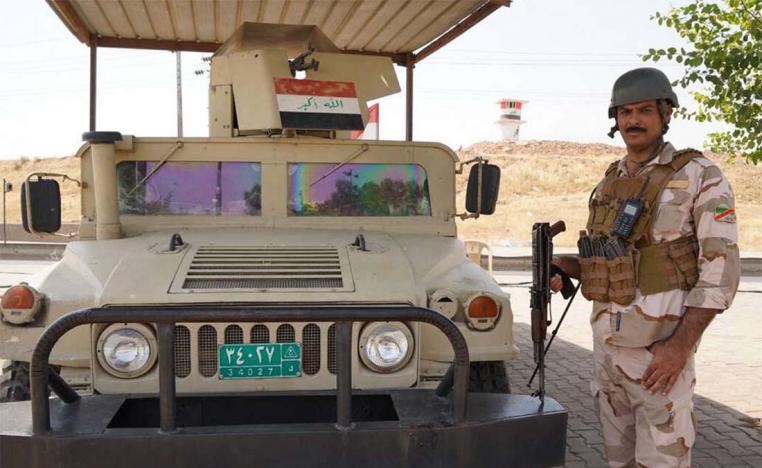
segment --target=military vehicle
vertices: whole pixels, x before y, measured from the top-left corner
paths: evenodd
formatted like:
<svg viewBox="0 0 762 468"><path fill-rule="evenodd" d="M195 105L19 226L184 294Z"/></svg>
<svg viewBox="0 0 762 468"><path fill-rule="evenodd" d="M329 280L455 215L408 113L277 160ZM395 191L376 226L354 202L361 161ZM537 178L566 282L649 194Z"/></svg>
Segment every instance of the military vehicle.
<svg viewBox="0 0 762 468"><path fill-rule="evenodd" d="M316 26L242 22L228 40L218 46L211 60L209 96L209 138L147 138L91 129L78 153L82 171L74 182L81 186L82 216L77 240L69 243L61 260L29 281L12 287L3 294L0 327L0 357L12 362L4 374L4 397L15 401L0 405L0 466L78 466L546 466L564 464L566 413L555 400L510 394L504 362L516 356L510 299L486 271L467 259L456 231L455 218L474 218L495 212L500 169L481 159L463 162L442 143L354 140L349 136L367 123L367 101L400 91L390 55L347 52ZM29 174L21 192L24 228L33 233L52 234L60 230L59 174ZM85 1L50 3L72 30L95 23ZM455 177L469 168L466 210L456 210ZM494 11L493 2L469 2ZM80 13L92 23L71 20ZM93 44L108 39L92 35Z"/></svg>

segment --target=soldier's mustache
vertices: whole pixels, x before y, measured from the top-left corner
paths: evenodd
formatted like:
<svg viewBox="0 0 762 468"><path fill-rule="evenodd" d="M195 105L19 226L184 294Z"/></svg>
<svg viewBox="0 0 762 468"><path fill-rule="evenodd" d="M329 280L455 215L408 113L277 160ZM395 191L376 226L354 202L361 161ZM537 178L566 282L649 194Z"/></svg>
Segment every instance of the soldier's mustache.
<svg viewBox="0 0 762 468"><path fill-rule="evenodd" d="M628 133L636 133L640 132L641 133L645 133L646 131L647 130L641 127L628 127L625 131Z"/></svg>

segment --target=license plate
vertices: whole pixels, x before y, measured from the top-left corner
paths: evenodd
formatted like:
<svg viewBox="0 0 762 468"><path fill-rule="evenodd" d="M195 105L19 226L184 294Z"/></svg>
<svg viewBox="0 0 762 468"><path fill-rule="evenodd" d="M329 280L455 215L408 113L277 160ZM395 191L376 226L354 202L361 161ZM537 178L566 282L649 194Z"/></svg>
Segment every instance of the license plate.
<svg viewBox="0 0 762 468"><path fill-rule="evenodd" d="M273 344L228 344L219 346L219 379L247 379L301 377L301 343L275 343Z"/></svg>

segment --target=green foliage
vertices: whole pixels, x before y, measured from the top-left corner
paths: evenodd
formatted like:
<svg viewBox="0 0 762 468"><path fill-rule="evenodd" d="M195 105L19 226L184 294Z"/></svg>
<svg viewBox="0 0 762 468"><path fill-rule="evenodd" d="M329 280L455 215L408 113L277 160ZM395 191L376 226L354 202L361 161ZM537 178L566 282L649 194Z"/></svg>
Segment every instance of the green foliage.
<svg viewBox="0 0 762 468"><path fill-rule="evenodd" d="M733 130L709 134L708 146L711 150L726 153L732 158L740 155L756 163L762 159L762 0L724 0L720 1L694 0L690 4L664 13L656 13L653 18L660 24L673 29L691 44L692 50L682 48L650 49L643 59L655 61L664 58L683 64L685 68L685 75L675 83L689 91L698 104L697 110L689 110L684 107L677 110L676 115L701 122L720 121L730 124Z"/></svg>
<svg viewBox="0 0 762 468"><path fill-rule="evenodd" d="M414 181L404 181L385 178L379 182L369 181L359 187L350 179L339 179L335 181L334 188L329 198L324 203L293 203L288 206L290 215L307 216L418 216L430 214L429 197L427 185L421 187Z"/></svg>

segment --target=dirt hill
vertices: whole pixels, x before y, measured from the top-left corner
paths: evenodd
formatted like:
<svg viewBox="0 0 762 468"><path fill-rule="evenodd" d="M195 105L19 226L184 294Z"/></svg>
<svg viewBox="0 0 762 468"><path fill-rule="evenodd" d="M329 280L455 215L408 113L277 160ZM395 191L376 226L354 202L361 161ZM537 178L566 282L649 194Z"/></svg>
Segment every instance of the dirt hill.
<svg viewBox="0 0 762 468"><path fill-rule="evenodd" d="M80 179L80 170L79 159L70 156L58 158L34 158L22 157L17 160L0 160L0 177L4 178L12 183L13 187L12 191L6 194L7 220L9 224L20 224L20 197L22 183L28 174L36 172L62 173L74 178ZM80 195L79 188L74 182L60 183L62 202L62 223L78 223L80 216Z"/></svg>
<svg viewBox="0 0 762 468"><path fill-rule="evenodd" d="M601 144L584 144L555 141L529 141L515 143L507 142L482 142L461 150L459 154L463 161L481 155L502 168L500 195L495 215L473 220L459 221L459 237L466 239L479 239L494 242L507 240L514 244L530 245L532 223L542 221L554 222L563 218L568 230L557 239L557 245L575 247L578 231L584 228L587 217L587 202L590 192L611 162L624 156L624 148ZM725 156L707 153L708 157L717 163L730 180L736 196L736 209L740 224L740 248L746 251L762 251L762 183L762 165L755 166L740 159L728 164ZM458 208L464 207L466 174L458 180Z"/></svg>
<svg viewBox="0 0 762 468"><path fill-rule="evenodd" d="M475 220L458 221L460 237L528 246L532 223L539 221L566 220L567 230L557 241L558 246L575 246L576 233L583 228L586 220L586 205L589 194L609 163L622 157L624 148L600 144L584 144L554 141L529 141L516 143L504 142L482 142L458 151L462 161L479 155L484 156L502 168L500 197L496 214ZM762 251L762 185L762 165L755 166L739 160L729 164L723 155L708 154L722 169L731 181L736 195L738 216L741 224L741 249L749 251ZM14 184L14 189L7 197L8 223L20 223L19 196L22 179L30 172L60 172L75 177L79 176L79 161L73 157L47 159L21 158L15 161L0 161L0 174ZM79 192L75 184L68 182L61 185L63 204L62 222L79 222ZM466 174L457 180L458 193L457 208L464 208Z"/></svg>

